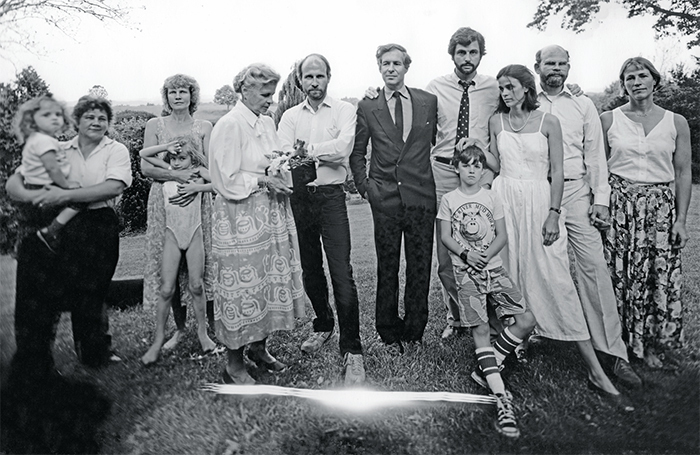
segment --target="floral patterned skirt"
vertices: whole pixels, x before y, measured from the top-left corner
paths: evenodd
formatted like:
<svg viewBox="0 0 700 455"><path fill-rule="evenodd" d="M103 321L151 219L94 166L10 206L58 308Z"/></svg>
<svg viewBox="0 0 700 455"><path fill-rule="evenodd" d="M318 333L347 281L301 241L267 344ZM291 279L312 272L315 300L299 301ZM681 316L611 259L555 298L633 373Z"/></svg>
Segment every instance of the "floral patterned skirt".
<svg viewBox="0 0 700 455"><path fill-rule="evenodd" d="M669 184L638 185L632 183L612 173L609 180L612 189L610 205L611 227L604 239L604 250L614 287L623 329L623 338L633 356L642 359L646 348L658 350L679 348L682 342L681 263L680 249L671 247L671 230L675 217L675 197Z"/></svg>
<svg viewBox="0 0 700 455"><path fill-rule="evenodd" d="M264 339L271 333L278 330L290 330L294 328L296 318L304 315L305 301L297 234L288 196L274 196L266 190L255 192L242 201L229 201L217 196L214 204L212 253L214 260L214 312L216 337L230 349L237 349L250 343Z"/></svg>

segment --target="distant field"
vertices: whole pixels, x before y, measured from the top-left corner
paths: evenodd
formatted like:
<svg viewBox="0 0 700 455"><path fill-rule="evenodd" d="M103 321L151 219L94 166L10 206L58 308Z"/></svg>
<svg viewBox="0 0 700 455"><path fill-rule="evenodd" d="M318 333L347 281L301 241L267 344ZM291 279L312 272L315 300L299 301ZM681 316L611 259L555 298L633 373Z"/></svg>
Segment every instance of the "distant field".
<svg viewBox="0 0 700 455"><path fill-rule="evenodd" d="M201 103L194 115L195 118L209 121L215 123L224 115L228 112L225 106L214 103ZM162 105L149 103L145 105L114 105L113 107L115 112L126 111L124 110L145 111L153 114L159 116L162 110Z"/></svg>

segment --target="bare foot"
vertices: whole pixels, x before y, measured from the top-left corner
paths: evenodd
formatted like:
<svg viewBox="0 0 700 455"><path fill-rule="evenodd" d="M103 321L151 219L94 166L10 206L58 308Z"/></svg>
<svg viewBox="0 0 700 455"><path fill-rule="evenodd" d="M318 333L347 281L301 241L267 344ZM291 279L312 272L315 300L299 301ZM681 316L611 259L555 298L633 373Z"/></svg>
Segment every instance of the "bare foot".
<svg viewBox="0 0 700 455"><path fill-rule="evenodd" d="M199 337L201 348L202 346L202 352L205 353L213 352L217 345L216 344L207 334L203 334L205 335Z"/></svg>
<svg viewBox="0 0 700 455"><path fill-rule="evenodd" d="M164 351L168 351L173 349L179 344L180 340L183 336L183 331L179 330L176 330L173 336L163 345L162 350Z"/></svg>
<svg viewBox="0 0 700 455"><path fill-rule="evenodd" d="M158 360L160 349L157 344L153 344L146 353L142 356L141 361L143 365L148 366L154 363Z"/></svg>

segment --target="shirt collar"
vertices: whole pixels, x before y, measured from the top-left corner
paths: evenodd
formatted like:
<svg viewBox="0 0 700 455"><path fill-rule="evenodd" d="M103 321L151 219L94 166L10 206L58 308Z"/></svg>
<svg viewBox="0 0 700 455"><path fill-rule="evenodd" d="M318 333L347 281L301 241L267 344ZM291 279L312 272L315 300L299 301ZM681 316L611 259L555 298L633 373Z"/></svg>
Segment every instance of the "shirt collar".
<svg viewBox="0 0 700 455"><path fill-rule="evenodd" d="M254 113L242 102L238 102L234 107L247 123L253 128L259 117L259 116Z"/></svg>
<svg viewBox="0 0 700 455"><path fill-rule="evenodd" d="M74 149L78 151L80 150L79 145L79 135L77 135L66 143L65 141L64 149ZM99 144L95 148L91 154L106 146L115 140L105 135L102 138Z"/></svg>
<svg viewBox="0 0 700 455"><path fill-rule="evenodd" d="M326 95L323 101L319 104L319 108L324 105L330 108L332 108L334 103L333 99L327 95ZM308 97L306 97L303 102L303 107L313 112L315 112L308 101Z"/></svg>
<svg viewBox="0 0 700 455"><path fill-rule="evenodd" d="M548 99L550 99L556 97L565 95L569 97L573 97L573 95L565 83L563 89L558 95L551 96L543 89L541 84L537 84L538 96L543 96Z"/></svg>
<svg viewBox="0 0 700 455"><path fill-rule="evenodd" d="M405 99L410 99L408 90L406 86L405 85L398 91ZM393 96L394 90L392 90L385 86L384 89L385 93L385 97L387 101Z"/></svg>
<svg viewBox="0 0 700 455"><path fill-rule="evenodd" d="M448 75L449 80L457 87L462 91L462 87L459 83L460 79L457 75L454 70ZM482 84L484 80L484 76L478 73L477 73L472 80L474 83L473 87L478 88Z"/></svg>

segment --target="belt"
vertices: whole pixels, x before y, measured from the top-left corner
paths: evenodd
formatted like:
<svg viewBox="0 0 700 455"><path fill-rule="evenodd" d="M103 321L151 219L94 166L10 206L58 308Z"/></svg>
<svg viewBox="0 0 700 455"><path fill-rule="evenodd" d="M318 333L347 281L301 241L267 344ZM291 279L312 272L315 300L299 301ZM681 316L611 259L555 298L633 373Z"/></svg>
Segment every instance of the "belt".
<svg viewBox="0 0 700 455"><path fill-rule="evenodd" d="M343 184L330 184L328 185L306 185L306 189L308 193L313 194L319 192L330 192L340 190L344 191Z"/></svg>
<svg viewBox="0 0 700 455"><path fill-rule="evenodd" d="M436 161L444 164L451 165L452 161L452 159L447 157L437 156L435 156L434 159Z"/></svg>
<svg viewBox="0 0 700 455"><path fill-rule="evenodd" d="M568 182L582 180L578 178L566 178L565 177L564 182Z"/></svg>

